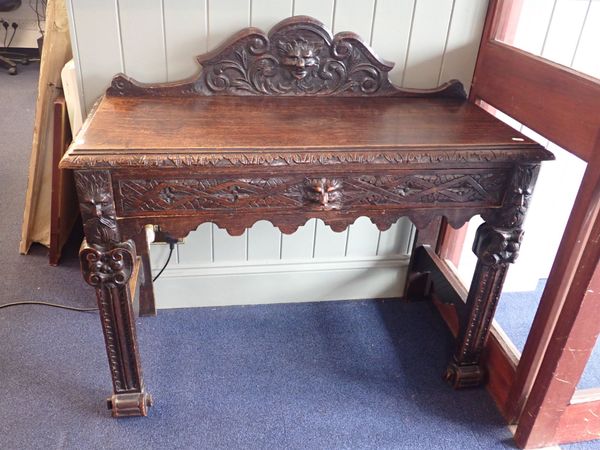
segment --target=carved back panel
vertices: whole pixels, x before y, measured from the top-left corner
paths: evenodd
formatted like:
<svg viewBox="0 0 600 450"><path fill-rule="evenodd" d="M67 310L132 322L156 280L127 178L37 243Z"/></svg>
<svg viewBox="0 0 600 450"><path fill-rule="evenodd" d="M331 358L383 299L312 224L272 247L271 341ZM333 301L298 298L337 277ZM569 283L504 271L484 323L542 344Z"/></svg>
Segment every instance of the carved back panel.
<svg viewBox="0 0 600 450"><path fill-rule="evenodd" d="M465 98L464 88L459 81L453 80L437 88L429 90L402 89L395 86L388 80L388 74L394 65L378 57L357 34L343 31L334 36L319 20L305 16L296 16L284 20L273 27L268 35L256 28L247 28L237 33L217 49L197 58L203 69L199 74L189 79L174 83L146 84L140 83L122 74L117 75L107 93L114 96L155 96L217 95L318 96L384 96L407 97L437 96Z"/></svg>

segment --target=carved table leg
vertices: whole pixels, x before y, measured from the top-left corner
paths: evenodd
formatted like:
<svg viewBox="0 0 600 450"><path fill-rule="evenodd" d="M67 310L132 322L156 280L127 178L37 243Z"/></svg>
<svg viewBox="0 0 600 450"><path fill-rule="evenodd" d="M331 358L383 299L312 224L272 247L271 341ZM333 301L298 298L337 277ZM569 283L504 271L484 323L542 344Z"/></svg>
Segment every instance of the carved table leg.
<svg viewBox="0 0 600 450"><path fill-rule="evenodd" d="M481 364L481 356L489 334L491 324L500 295L509 264L516 261L523 233L521 228L532 192L539 166L517 166L503 207L482 216L487 221L478 228L472 249L478 258L474 276L468 293L466 313L460 319L460 329L457 348L447 369L445 377L455 388L479 386L485 381L485 372Z"/></svg>
<svg viewBox="0 0 600 450"><path fill-rule="evenodd" d="M95 288L113 385L113 394L108 400L108 406L112 411L113 417L132 416L146 416L152 401L151 397L145 390L142 377L129 284L136 258L135 244L131 239L121 243L117 223L109 172L103 171L76 171L75 178L86 239L80 251L80 259L82 271L85 281Z"/></svg>
<svg viewBox="0 0 600 450"><path fill-rule="evenodd" d="M112 378L114 393L108 400L108 406L114 417L127 416L146 416L148 407L152 404L151 396L144 389L137 345L135 323L128 283L132 273L136 256L134 243L130 240L114 246L110 251L97 246L89 246L85 240L80 251L80 260L85 281L95 288Z"/></svg>
<svg viewBox="0 0 600 450"><path fill-rule="evenodd" d="M484 223L477 231L473 250L478 257L478 261L467 299L467 307L468 315L461 325L458 341L459 345L447 370L446 377L453 387L458 388L477 386L483 383L485 374L480 365L480 358L489 333L490 327L499 298L509 263L514 261L517 255L523 230L517 229L500 229Z"/></svg>

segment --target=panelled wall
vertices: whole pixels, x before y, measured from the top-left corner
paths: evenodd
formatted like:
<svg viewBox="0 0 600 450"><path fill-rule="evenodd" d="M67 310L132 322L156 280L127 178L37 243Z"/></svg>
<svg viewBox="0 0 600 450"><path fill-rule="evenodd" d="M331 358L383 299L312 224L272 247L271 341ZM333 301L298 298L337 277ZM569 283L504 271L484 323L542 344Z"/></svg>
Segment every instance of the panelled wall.
<svg viewBox="0 0 600 450"><path fill-rule="evenodd" d="M363 37L380 56L396 63L390 78L400 86L425 88L434 87L452 78L459 78L468 89L471 80L488 0L113 0L69 0L73 46L83 108L87 111L106 88L114 73L121 72L145 82L172 81L191 75L198 70L193 56L215 48L226 38L243 27L254 26L267 30L283 18L293 15L310 15L324 22L333 32L354 31ZM172 307L382 297L397 297L401 295L410 244L414 231L409 221L403 218L389 230L380 233L366 218L360 218L344 232L337 234L319 220L311 220L292 235L283 235L268 222L258 222L241 237L232 237L212 224L203 224L176 248L173 260L156 284L158 306L165 308ZM168 253L167 246L156 244L153 251L153 268L160 268Z"/></svg>

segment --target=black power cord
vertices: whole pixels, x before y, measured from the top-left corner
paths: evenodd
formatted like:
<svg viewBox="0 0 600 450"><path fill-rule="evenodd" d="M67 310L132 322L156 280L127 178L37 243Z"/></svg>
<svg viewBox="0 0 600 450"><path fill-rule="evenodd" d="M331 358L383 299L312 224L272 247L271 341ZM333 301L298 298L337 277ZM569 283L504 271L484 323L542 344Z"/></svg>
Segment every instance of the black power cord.
<svg viewBox="0 0 600 450"><path fill-rule="evenodd" d="M169 238L171 237L166 237L165 240L169 245L169 254L167 259L165 263L161 269L155 277L154 277L152 281L155 282L160 276L161 275L168 265L171 259L175 246L176 242L177 244L177 239Z"/></svg>
<svg viewBox="0 0 600 450"><path fill-rule="evenodd" d="M97 311L99 308L81 308L64 305L47 302L37 301L23 301L19 302L16 302L0 305L0 309L14 306L29 305L39 305L53 307L62 309L75 311L82 312L86 312Z"/></svg>
<svg viewBox="0 0 600 450"><path fill-rule="evenodd" d="M81 308L59 304L49 302L37 301L19 301L21 302L16 302L0 305L0 309L16 306L27 305L38 305L58 308L72 311L83 312L87 312L98 311L98 308ZM167 259L163 266L157 275L153 278L153 282L157 280L164 271L168 265L171 259L177 240L169 237L165 239L169 246L169 254Z"/></svg>
<svg viewBox="0 0 600 450"><path fill-rule="evenodd" d="M10 47L12 43L14 38L17 31L18 25L15 21L11 25L11 26L13 30L12 35L10 39L6 48Z"/></svg>
<svg viewBox="0 0 600 450"><path fill-rule="evenodd" d="M3 46L6 50L7 47L7 44L8 30L10 26L9 22L5 21L4 19L0 19L0 23L3 27L5 31L4 32Z"/></svg>

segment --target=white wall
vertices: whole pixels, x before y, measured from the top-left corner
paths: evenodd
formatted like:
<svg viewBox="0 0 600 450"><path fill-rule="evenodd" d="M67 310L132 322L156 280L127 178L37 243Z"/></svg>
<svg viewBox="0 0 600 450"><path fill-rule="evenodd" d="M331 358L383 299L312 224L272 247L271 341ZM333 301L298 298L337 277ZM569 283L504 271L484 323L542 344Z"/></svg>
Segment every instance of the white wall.
<svg viewBox="0 0 600 450"><path fill-rule="evenodd" d="M471 80L488 0L174 0L68 0L73 46L84 109L88 109L106 88L115 72L123 72L141 81L154 82L180 79L197 72L194 56L212 49L233 33L249 25L267 29L289 15L310 15L319 19L335 32L354 31L361 35L381 57L397 63L390 76L394 82L405 87L433 87L452 78L459 78L468 88ZM335 233L320 221L312 220L291 236L283 235L267 222L260 222L240 237L232 237L211 224L204 224L176 249L175 259L156 284L159 307L170 307L373 297L392 297L401 295L412 226L404 219L382 234L363 217L343 233ZM154 267L160 266L166 257L166 246L154 246Z"/></svg>

